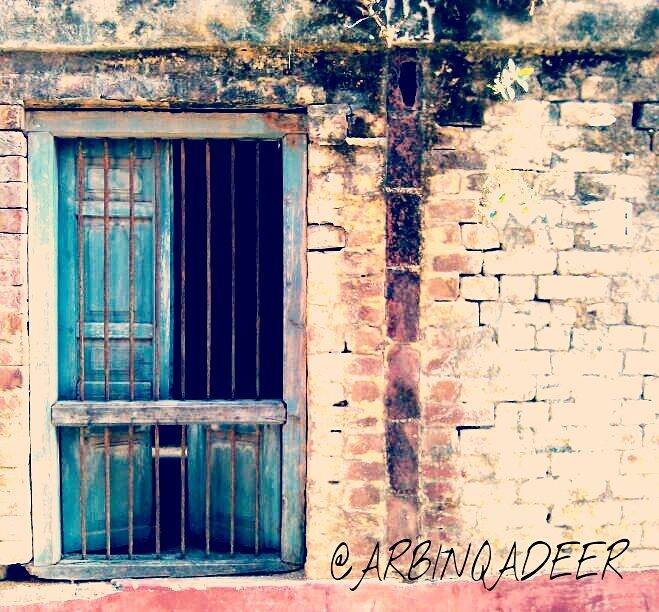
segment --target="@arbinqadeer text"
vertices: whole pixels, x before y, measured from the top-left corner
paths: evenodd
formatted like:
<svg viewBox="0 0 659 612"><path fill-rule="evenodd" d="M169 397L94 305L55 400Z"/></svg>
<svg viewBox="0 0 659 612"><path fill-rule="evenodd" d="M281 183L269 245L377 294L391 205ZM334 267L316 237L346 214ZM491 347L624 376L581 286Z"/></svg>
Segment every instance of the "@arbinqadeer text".
<svg viewBox="0 0 659 612"><path fill-rule="evenodd" d="M534 541L524 551L513 542L503 565L494 561L491 544L486 540L477 547L469 543L466 548L445 547L440 544L438 548L429 540L423 540L414 546L411 539L402 539L387 547L376 542L367 563L361 566L353 573L355 563L350 557L349 544L345 541L338 543L331 560L331 574L333 579L340 581L352 576L357 582L349 589L354 592L366 577L373 577L382 582L394 574L409 582L415 582L422 579L431 580L465 576L475 581L481 581L485 590L492 591L504 575L523 582L535 575L546 566L550 568L549 580L573 575L576 580L600 575L603 580L608 568L622 579L622 574L611 564L629 548L630 540L625 538L617 540L609 545L604 541L594 541L583 543L576 541L565 541L555 547L541 540Z"/></svg>

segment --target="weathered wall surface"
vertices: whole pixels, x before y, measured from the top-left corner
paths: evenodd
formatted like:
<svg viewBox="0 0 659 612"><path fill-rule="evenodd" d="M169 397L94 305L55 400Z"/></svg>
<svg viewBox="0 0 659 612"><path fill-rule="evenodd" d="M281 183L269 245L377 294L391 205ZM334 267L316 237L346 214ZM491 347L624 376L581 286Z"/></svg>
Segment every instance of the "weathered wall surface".
<svg viewBox="0 0 659 612"><path fill-rule="evenodd" d="M32 557L29 476L29 405L27 367L28 363L27 320L27 209L27 142L22 132L24 113L23 107L16 105L0 105L0 564L28 561Z"/></svg>
<svg viewBox="0 0 659 612"><path fill-rule="evenodd" d="M39 2L28 0L6 0L0 20L0 48L39 49L57 46L131 48L263 43L296 47L307 44L378 41L378 27L370 20L358 28L349 28L361 15L357 0L129 0L46 0ZM651 0L549 0L544 3L538 1L533 22L529 14L530 0L381 0L376 6L383 19L396 28L397 40L429 42L444 40L467 41L499 41L511 44L538 44L543 45L592 43L619 46L652 46L657 26L658 10Z"/></svg>
<svg viewBox="0 0 659 612"><path fill-rule="evenodd" d="M374 542L419 535L455 545L489 539L499 555L511 541L631 538L633 548L621 559L623 567L645 567L659 563L656 516L659 319L656 274L659 249L656 158L652 141L657 124L657 60L641 50L516 50L515 59L536 68L530 93L514 103L496 101L485 87L509 52L497 46L438 44L404 52L418 64L419 92L409 108L397 98L396 51L355 46L316 48L299 44L369 38L358 29L345 31L352 3L288 2L296 27L282 30L281 13L266 3L206 3L203 16L186 2L127 2L44 3L38 8L15 0L0 24L2 45L29 48L0 55L0 181L0 234L1 292L0 383L0 565L27 561L30 555L25 290L25 148L20 110L24 106L294 108L309 113L308 343L309 399L307 574L327 578L331 554L340 540L350 541L352 555L366 563ZM557 44L581 42L585 26L593 43L642 46L654 35L649 2L597 2L555 2L540 8L533 26L516 3L476 10L467 2L444 25L455 39ZM501 176L512 186L522 179L537 192L544 217L527 226L511 222L500 230L482 222L479 210L482 189L490 176ZM28 47L220 44L245 40L243 46L213 50L36 52ZM411 1L409 33L423 40L428 24L413 18L422 9ZM248 48L250 42L276 43L279 47Z"/></svg>

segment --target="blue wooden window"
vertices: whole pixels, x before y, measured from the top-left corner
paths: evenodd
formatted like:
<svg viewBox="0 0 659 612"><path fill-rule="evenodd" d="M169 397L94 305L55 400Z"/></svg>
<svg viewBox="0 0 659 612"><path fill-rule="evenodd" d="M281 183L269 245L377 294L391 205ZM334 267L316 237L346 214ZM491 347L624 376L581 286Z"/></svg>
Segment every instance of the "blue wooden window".
<svg viewBox="0 0 659 612"><path fill-rule="evenodd" d="M306 122L303 115L280 113L202 113L70 111L32 111L27 115L30 215L29 242L30 374L31 463L34 559L28 570L40 577L62 579L110 578L117 576L203 575L290 571L304 561L305 321L305 266ZM277 238L277 258L259 242L262 257L260 297L277 293L281 308L261 311L262 330L259 361L246 345L255 334L242 322L254 319L253 292L246 280L254 277L254 255L236 252L238 276L227 283L227 207L208 199L217 229L192 218L204 212L203 182L226 201L234 191L236 240L245 245L243 229L254 221L238 183L231 187L230 166L254 173L254 141L259 140L262 154L270 145L279 151L269 185L260 185L263 203L269 194L281 212L279 219L266 219L271 207L262 210L262 231ZM235 290L235 335L223 309ZM219 165L208 172L200 154L206 148ZM181 183L185 184L188 217L185 233L180 215L184 207ZM261 375L260 391L248 380L257 362ZM204 271L214 287L203 296L195 286L203 283ZM267 350L284 353L280 364L274 364ZM201 245L210 243L214 254L203 262L206 252ZM227 355L227 337L240 349ZM181 268L182 243L186 244L187 265ZM185 139L186 161L181 165L181 139ZM266 329L269 322L281 320L281 329ZM254 189L259 182L248 179L243 184ZM280 267L267 268L276 258Z"/></svg>
<svg viewBox="0 0 659 612"><path fill-rule="evenodd" d="M219 400L243 403L246 424L172 424L156 416L152 427L147 418L109 424L60 428L62 535L62 553L84 561L102 554L109 560L176 553L182 557L200 551L210 560L220 555L254 554L258 568L258 557L281 551L281 426L249 421L250 402L283 401L283 286L284 256L281 142L273 141L112 139L74 139L58 141L59 409L68 404L107 411L112 407L149 408L169 399L184 403Z"/></svg>

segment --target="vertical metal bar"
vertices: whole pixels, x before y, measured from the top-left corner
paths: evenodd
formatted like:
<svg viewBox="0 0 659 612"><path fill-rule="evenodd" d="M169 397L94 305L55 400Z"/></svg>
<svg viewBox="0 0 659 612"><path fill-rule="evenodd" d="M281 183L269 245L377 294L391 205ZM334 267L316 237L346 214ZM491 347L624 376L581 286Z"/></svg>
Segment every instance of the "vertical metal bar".
<svg viewBox="0 0 659 612"><path fill-rule="evenodd" d="M106 401L110 399L110 354L109 331L109 284L110 276L109 272L110 260L109 237L109 224L110 220L109 211L109 171L110 167L109 148L109 142L107 138L103 140L103 255L103 328L104 382L104 396Z"/></svg>
<svg viewBox="0 0 659 612"><path fill-rule="evenodd" d="M87 485L86 462L86 440L85 436L86 428L83 426L79 428L79 456L80 482L79 493L80 515L81 554L83 560L87 555L87 539L86 516Z"/></svg>
<svg viewBox="0 0 659 612"><path fill-rule="evenodd" d="M84 402L85 396L85 348L84 325L85 307L84 284L85 277L84 262L84 178L85 170L84 166L85 162L84 157L83 140L78 138L77 145L77 188L78 208L77 231L78 263L78 325L79 347L79 384L78 395L80 400Z"/></svg>
<svg viewBox="0 0 659 612"><path fill-rule="evenodd" d="M134 533L134 470L133 461L134 439L134 427L131 423L128 428L128 513L128 555L131 559L133 555Z"/></svg>
<svg viewBox="0 0 659 612"><path fill-rule="evenodd" d="M235 426L231 426L230 431L231 464L230 477L231 475L230 502L231 511L230 516L230 554L233 555L235 548L235 521L236 499L236 435Z"/></svg>
<svg viewBox="0 0 659 612"><path fill-rule="evenodd" d="M181 451L180 466L180 487L181 491L180 502L180 548L181 554L184 558L186 551L186 532L185 534L186 518L186 462L187 447L186 438L186 425L181 425L181 442L180 447Z"/></svg>
<svg viewBox="0 0 659 612"><path fill-rule="evenodd" d="M130 139L129 150L128 168L129 172L129 364L129 397L131 401L135 400L135 335L134 330L136 310L135 281L135 193L134 183L135 163L135 139Z"/></svg>
<svg viewBox="0 0 659 612"><path fill-rule="evenodd" d="M255 286L256 290L255 299L256 304L255 325L255 380L256 398L260 399L260 334L261 330L260 317L260 151L259 142L257 141L255 147L255 230L256 234L255 239Z"/></svg>
<svg viewBox="0 0 659 612"><path fill-rule="evenodd" d="M236 235L235 174L235 141L231 141L230 193L231 215L231 398L234 399L236 394Z"/></svg>
<svg viewBox="0 0 659 612"><path fill-rule="evenodd" d="M155 182L154 197L154 208L153 237L155 256L154 285L154 309L153 362L154 371L153 374L153 390L152 395L155 400L160 399L160 287L161 283L160 274L161 257L160 206L160 168L161 146L160 140L155 140L154 147L154 178Z"/></svg>
<svg viewBox="0 0 659 612"><path fill-rule="evenodd" d="M110 481L110 430L108 426L104 426L104 440L103 444L104 450L104 473L105 495L105 528L106 550L106 558L111 559L111 514Z"/></svg>
<svg viewBox="0 0 659 612"><path fill-rule="evenodd" d="M180 377L181 387L181 398L185 400L186 392L186 234L186 186L185 181L186 177L185 166L185 141L181 139L180 146L181 214L181 261L180 265L181 291L180 325L181 349Z"/></svg>
<svg viewBox="0 0 659 612"><path fill-rule="evenodd" d="M157 557L160 557L160 552L161 548L160 541L161 537L160 528L160 443L159 426L156 422L154 429L155 465L154 463L155 472L155 552Z"/></svg>
<svg viewBox="0 0 659 612"><path fill-rule="evenodd" d="M255 440L255 506L254 545L255 555L258 555L260 551L260 541L259 537L260 525L260 455L261 433L261 425L256 425Z"/></svg>
<svg viewBox="0 0 659 612"><path fill-rule="evenodd" d="M210 426L206 426L205 429L205 551L207 557L210 553L211 535L211 475L211 433Z"/></svg>
<svg viewBox="0 0 659 612"><path fill-rule="evenodd" d="M207 287L206 292L207 301L206 316L206 396L209 400L211 396L211 376L212 340L211 342L212 320L211 314L212 306L211 245L211 222L212 218L211 201L211 156L210 141L206 140L205 144L206 162L206 283Z"/></svg>

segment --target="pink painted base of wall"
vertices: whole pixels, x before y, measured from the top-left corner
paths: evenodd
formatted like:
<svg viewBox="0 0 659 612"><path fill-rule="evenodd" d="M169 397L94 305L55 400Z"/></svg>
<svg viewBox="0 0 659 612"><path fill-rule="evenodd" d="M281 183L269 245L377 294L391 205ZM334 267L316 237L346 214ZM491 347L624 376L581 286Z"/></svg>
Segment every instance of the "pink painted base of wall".
<svg viewBox="0 0 659 612"><path fill-rule="evenodd" d="M356 592L350 592L348 583L268 580L260 584L252 580L241 582L234 580L226 584L212 580L205 586L202 581L143 580L120 581L118 592L93 600L76 600L5 608L0 604L2 610L39 611L64 611L153 612L157 610L206 611L214 610L295 611L323 611L368 610L397 612L408 609L488 611L521 610L528 611L599 610L608 612L615 611L659 610L659 570L623 574L624 578L620 579L614 575L605 578L593 577L576 582L572 577L560 578L550 582L546 575L527 582L502 581L493 592L486 592L479 583L463 582L406 585L393 583L364 582Z"/></svg>

